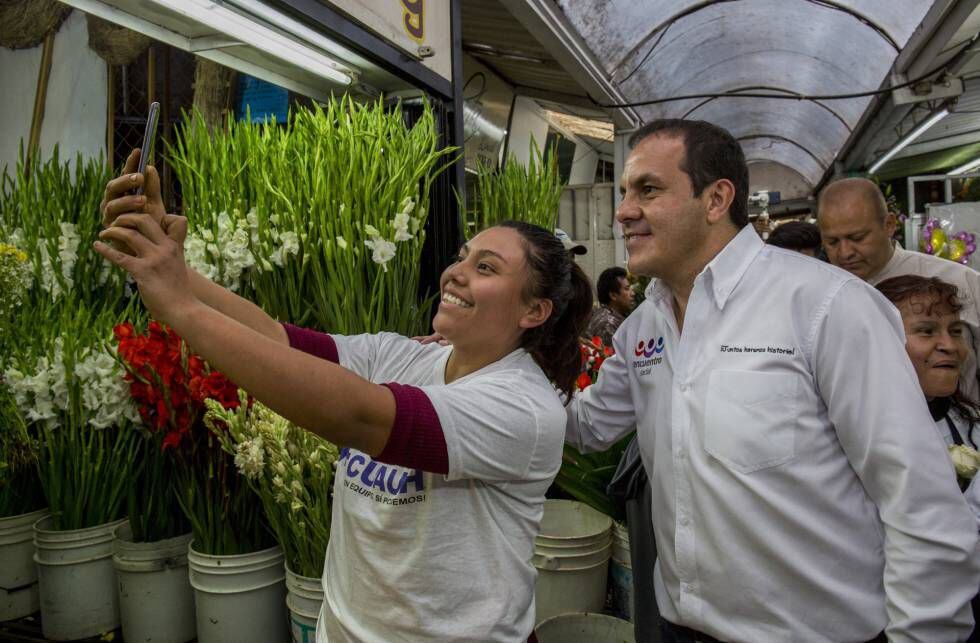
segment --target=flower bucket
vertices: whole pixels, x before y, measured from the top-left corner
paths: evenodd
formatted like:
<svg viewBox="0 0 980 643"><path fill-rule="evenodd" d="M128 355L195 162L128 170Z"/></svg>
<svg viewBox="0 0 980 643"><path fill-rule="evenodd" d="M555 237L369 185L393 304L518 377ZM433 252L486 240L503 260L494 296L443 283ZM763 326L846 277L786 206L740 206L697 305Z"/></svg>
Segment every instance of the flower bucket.
<svg viewBox="0 0 980 643"><path fill-rule="evenodd" d="M626 620L631 620L633 612L633 577L629 545L629 534L626 526L614 522L613 529L613 545L610 566L610 587L612 610L615 615Z"/></svg>
<svg viewBox="0 0 980 643"><path fill-rule="evenodd" d="M153 542L133 543L131 526L127 523L116 528L112 561L116 572L123 640L144 643L184 643L195 638L196 628L193 592L189 582L187 555L191 534Z"/></svg>
<svg viewBox="0 0 980 643"><path fill-rule="evenodd" d="M287 590L286 603L289 613L291 635L293 643L315 643L315 635L317 621L324 598L322 579L302 576L292 573L287 567L285 581Z"/></svg>
<svg viewBox="0 0 980 643"><path fill-rule="evenodd" d="M580 502L565 500L546 500L539 535L535 538L533 563L538 573L535 588L536 622L539 623L553 616L571 612L599 612L605 605L609 563L612 547L611 529L612 519Z"/></svg>
<svg viewBox="0 0 980 643"><path fill-rule="evenodd" d="M248 554L221 556L203 554L194 550L192 541L188 550L189 576L195 599L198 643L287 643L289 637L285 598L285 570L282 550L279 546Z"/></svg>
<svg viewBox="0 0 980 643"><path fill-rule="evenodd" d="M610 616L593 613L570 613L556 616L541 622L535 629L535 634L539 643L635 643L634 632L632 623Z"/></svg>
<svg viewBox="0 0 980 643"><path fill-rule="evenodd" d="M33 524L47 514L47 508L33 512L0 519L0 621L8 621L24 617L38 611L40 603L37 581L37 572L33 558L35 550L33 538Z"/></svg>
<svg viewBox="0 0 980 643"><path fill-rule="evenodd" d="M45 517L34 523L35 560L38 574L42 628L45 638L58 641L71 640L95 636L117 628L120 622L115 572L112 562L113 533L118 526L125 523L125 519L85 529L56 531L51 529L52 518Z"/></svg>

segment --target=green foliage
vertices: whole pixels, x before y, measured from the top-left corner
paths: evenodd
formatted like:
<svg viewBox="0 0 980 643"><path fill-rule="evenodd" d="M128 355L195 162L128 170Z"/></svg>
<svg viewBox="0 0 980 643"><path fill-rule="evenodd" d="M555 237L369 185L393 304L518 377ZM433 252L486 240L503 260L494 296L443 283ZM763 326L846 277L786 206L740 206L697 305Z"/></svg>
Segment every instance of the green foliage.
<svg viewBox="0 0 980 643"><path fill-rule="evenodd" d="M586 504L602 513L620 521L625 518L616 508L606 490L614 475L622 455L633 436L632 432L605 452L585 454L580 453L570 446L565 444L561 468L554 482L557 486L577 500Z"/></svg>
<svg viewBox="0 0 980 643"><path fill-rule="evenodd" d="M465 236L469 239L482 230L504 220L516 220L535 224L550 230L555 229L563 185L559 176L556 150L552 148L544 156L532 138L530 145L530 159L527 166L522 165L511 158L500 170L481 161L477 169L477 183L474 208L466 213Z"/></svg>
<svg viewBox="0 0 980 643"><path fill-rule="evenodd" d="M386 330L410 335L426 329L428 302L418 302L419 269L431 183L450 161L454 149L438 149L434 117L428 106L414 127L406 128L400 109L386 109L380 102L362 105L342 97L320 107L295 111L285 126L229 120L224 132L210 132L198 113L188 117L168 155L182 186L190 232L186 253L191 266L216 281L242 293L277 318L343 335Z"/></svg>

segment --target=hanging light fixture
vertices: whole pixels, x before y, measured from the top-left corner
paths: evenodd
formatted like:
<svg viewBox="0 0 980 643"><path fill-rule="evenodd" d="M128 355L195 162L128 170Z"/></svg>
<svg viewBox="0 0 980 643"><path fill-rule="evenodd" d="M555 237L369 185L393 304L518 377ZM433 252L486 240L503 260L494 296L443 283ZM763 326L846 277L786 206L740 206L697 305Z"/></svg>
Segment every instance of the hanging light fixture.
<svg viewBox="0 0 980 643"><path fill-rule="evenodd" d="M868 169L868 174L873 174L882 166L899 152L915 140L931 127L950 113L948 107L943 107L931 115L902 138L894 145Z"/></svg>

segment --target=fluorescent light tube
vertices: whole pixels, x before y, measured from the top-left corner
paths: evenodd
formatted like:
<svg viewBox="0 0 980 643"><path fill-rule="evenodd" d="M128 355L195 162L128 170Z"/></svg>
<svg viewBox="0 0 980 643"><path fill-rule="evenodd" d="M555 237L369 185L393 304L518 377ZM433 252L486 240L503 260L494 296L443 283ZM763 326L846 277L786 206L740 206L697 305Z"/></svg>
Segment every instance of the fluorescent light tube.
<svg viewBox="0 0 980 643"><path fill-rule="evenodd" d="M929 117L901 139L887 152L874 163L868 170L868 174L873 174L883 165L927 130L940 120L949 114L948 108L943 108Z"/></svg>
<svg viewBox="0 0 980 643"><path fill-rule="evenodd" d="M157 5L210 27L229 37L260 50L273 57L301 68L323 78L345 85L352 83L351 73L336 61L309 47L285 37L280 33L249 18L209 0L151 0Z"/></svg>
<svg viewBox="0 0 980 643"><path fill-rule="evenodd" d="M965 173L977 168L980 167L980 158L976 158L952 170L947 174L952 175L956 175Z"/></svg>
<svg viewBox="0 0 980 643"><path fill-rule="evenodd" d="M350 52L336 42L296 20L258 0L228 0L232 4L250 14L258 17L324 51L342 58ZM356 80L360 73L354 66L331 60L332 65L338 70Z"/></svg>

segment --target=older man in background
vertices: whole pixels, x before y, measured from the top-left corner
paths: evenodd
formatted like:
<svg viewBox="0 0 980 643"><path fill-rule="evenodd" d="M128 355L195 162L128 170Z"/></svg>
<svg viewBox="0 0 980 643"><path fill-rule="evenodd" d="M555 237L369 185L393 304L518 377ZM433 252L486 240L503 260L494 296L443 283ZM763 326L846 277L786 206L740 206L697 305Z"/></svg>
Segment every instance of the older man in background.
<svg viewBox="0 0 980 643"><path fill-rule="evenodd" d="M965 265L923 253L905 250L892 240L897 224L896 216L889 212L883 194L872 181L862 178L848 178L833 182L821 192L818 202L818 222L824 247L829 261L873 285L892 277L907 274L938 278L957 286L964 307L961 313L962 320L968 324L970 335L968 339L970 354L964 365L961 381L965 393L974 400L980 399L977 356L980 351L980 273Z"/></svg>

